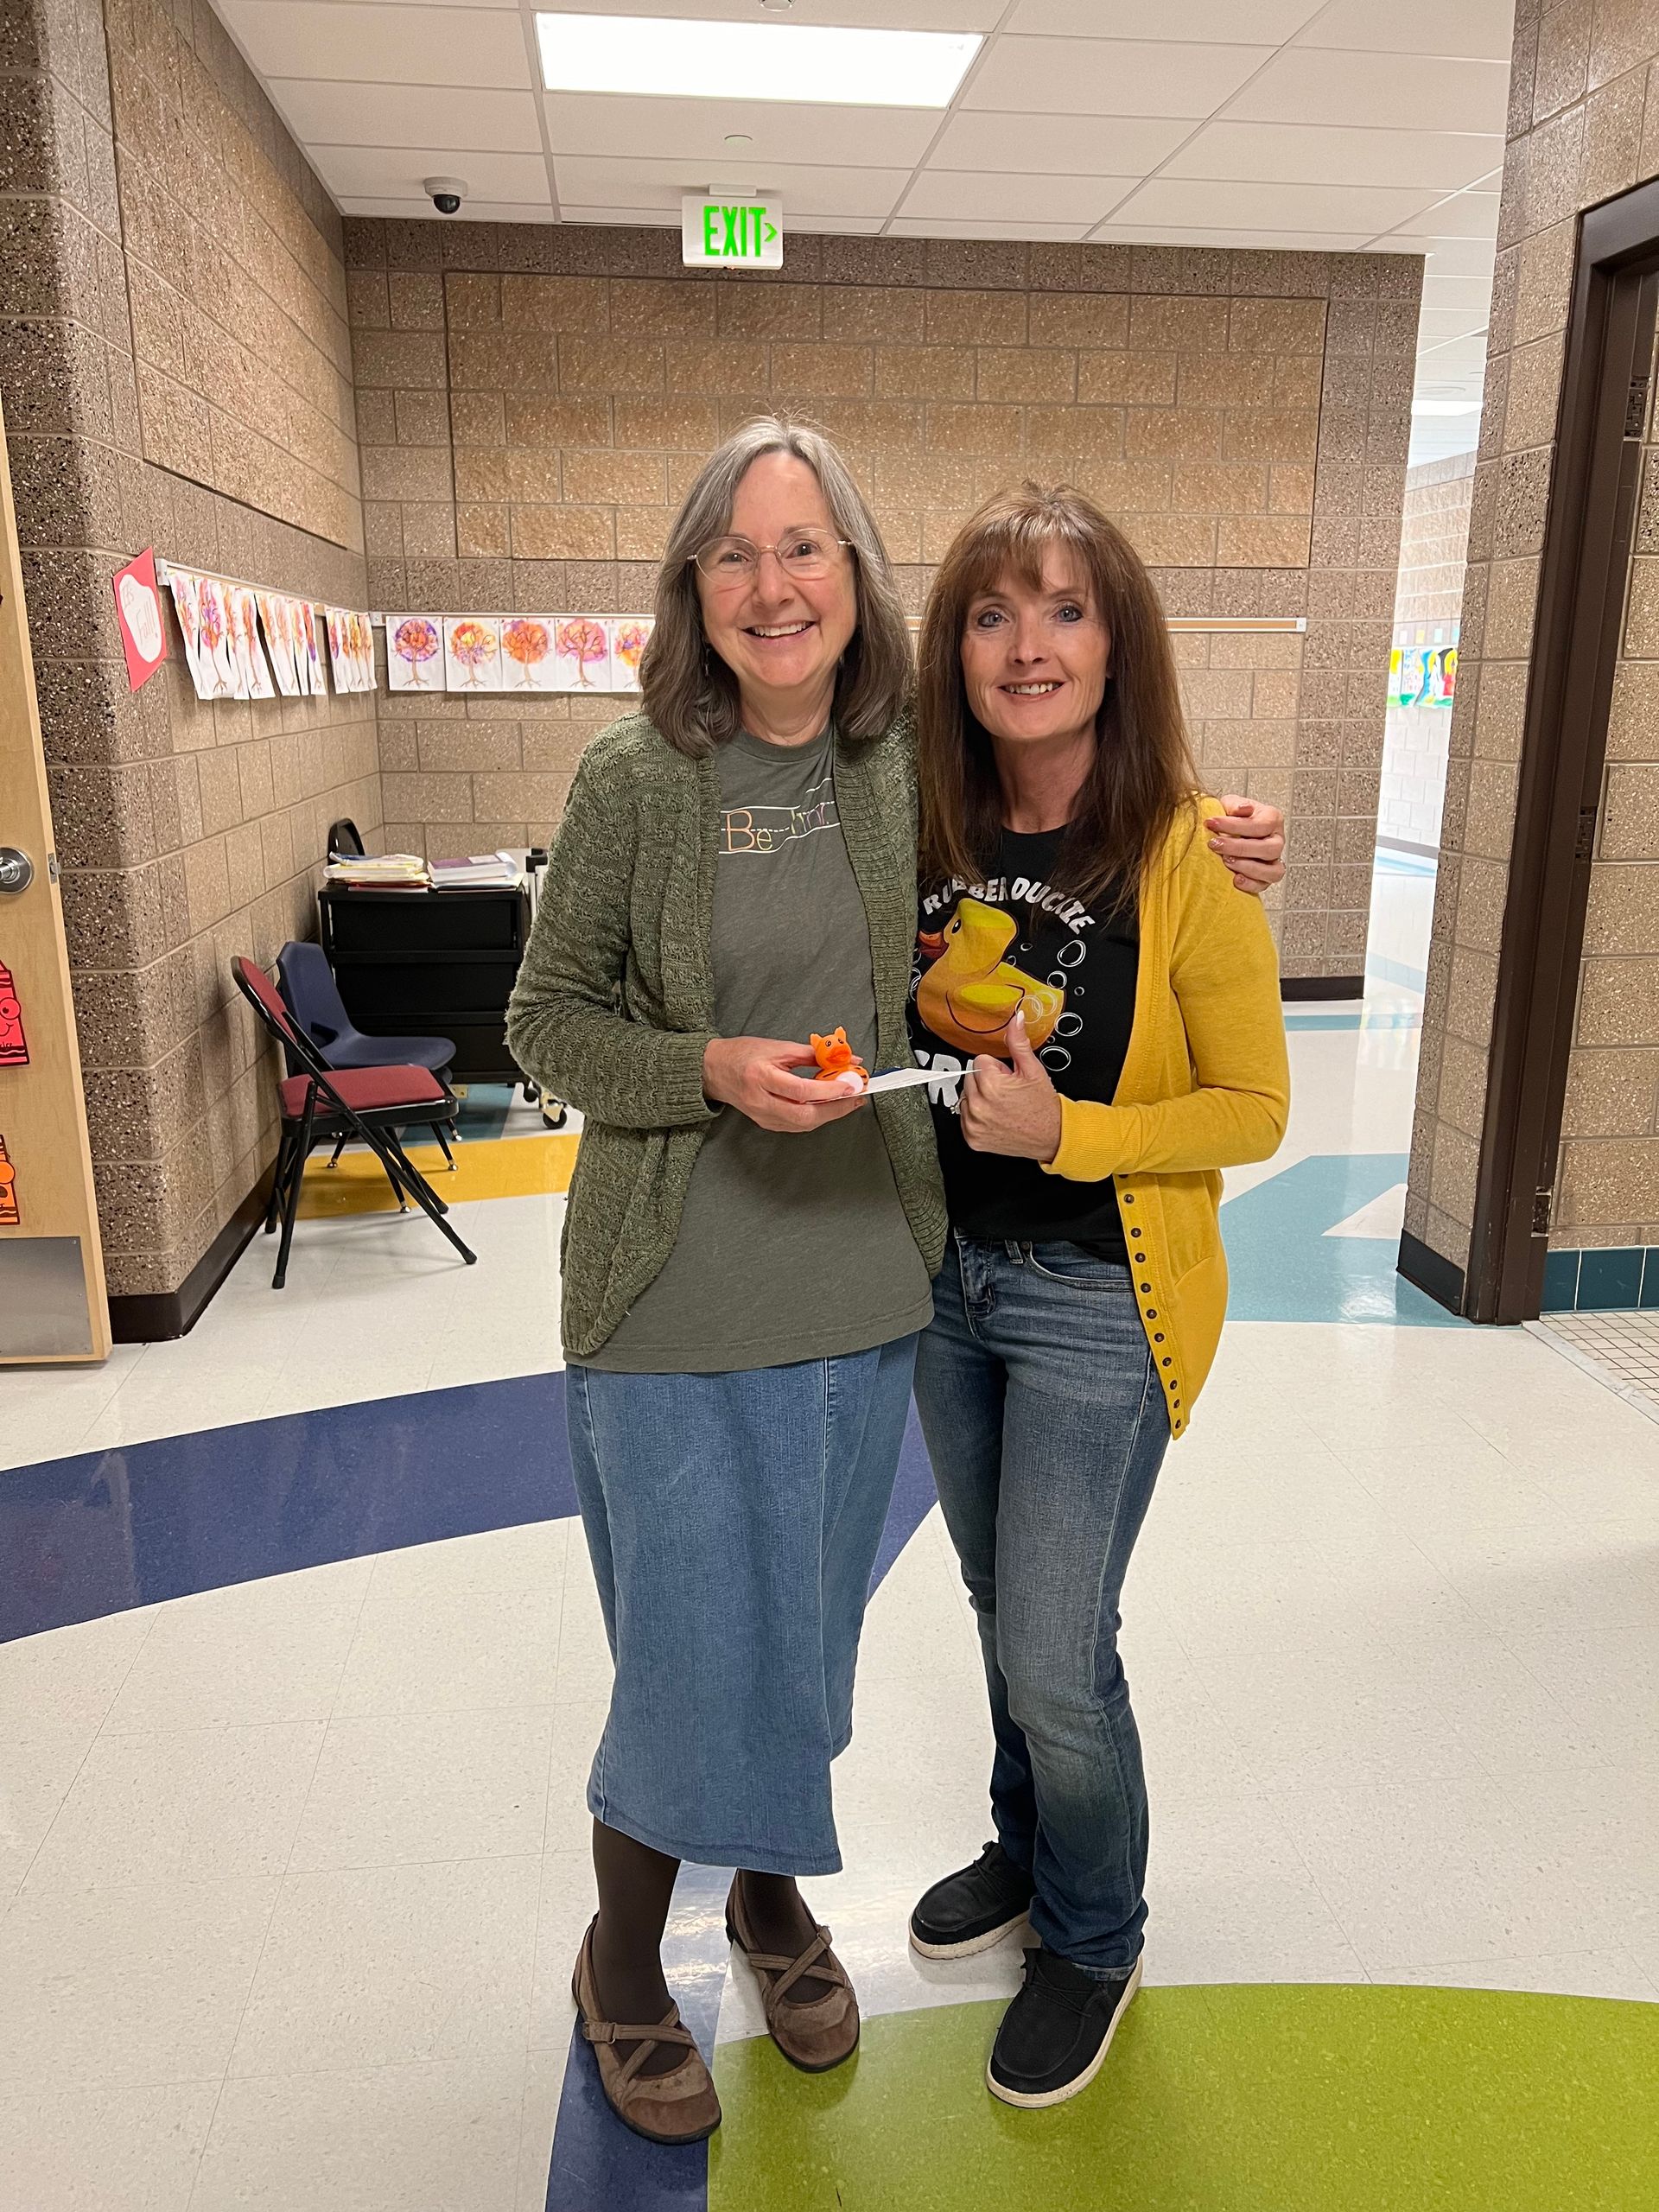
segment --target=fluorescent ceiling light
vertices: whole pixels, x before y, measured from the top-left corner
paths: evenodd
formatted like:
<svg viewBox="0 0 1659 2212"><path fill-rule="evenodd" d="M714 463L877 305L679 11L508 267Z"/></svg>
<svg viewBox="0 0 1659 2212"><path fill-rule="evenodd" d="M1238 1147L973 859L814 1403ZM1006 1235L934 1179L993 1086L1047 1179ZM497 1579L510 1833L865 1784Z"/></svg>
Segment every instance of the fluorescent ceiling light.
<svg viewBox="0 0 1659 2212"><path fill-rule="evenodd" d="M982 41L980 35L716 21L540 13L536 16L545 87L556 91L940 109L947 107Z"/></svg>
<svg viewBox="0 0 1659 2212"><path fill-rule="evenodd" d="M1460 416L1480 412L1481 402L1477 400L1461 401L1424 399L1413 401L1411 410L1412 415L1428 416Z"/></svg>

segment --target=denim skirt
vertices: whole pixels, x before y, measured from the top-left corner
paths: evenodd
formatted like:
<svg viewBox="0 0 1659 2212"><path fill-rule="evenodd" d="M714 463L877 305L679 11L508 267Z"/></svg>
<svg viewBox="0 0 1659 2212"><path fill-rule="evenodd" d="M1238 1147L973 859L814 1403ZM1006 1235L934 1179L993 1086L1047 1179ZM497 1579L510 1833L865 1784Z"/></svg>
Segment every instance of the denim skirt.
<svg viewBox="0 0 1659 2212"><path fill-rule="evenodd" d="M628 1374L572 1365L567 1372L567 1418L575 1484L615 1668L611 1707L589 1777L588 1806L598 1820L664 1853L704 1864L793 1875L836 1872L841 1866L831 1802L830 1764L850 1739L855 1663L868 1587L893 1489L907 1414L917 1341L913 1335L864 1352L754 1370L711 1374Z"/></svg>

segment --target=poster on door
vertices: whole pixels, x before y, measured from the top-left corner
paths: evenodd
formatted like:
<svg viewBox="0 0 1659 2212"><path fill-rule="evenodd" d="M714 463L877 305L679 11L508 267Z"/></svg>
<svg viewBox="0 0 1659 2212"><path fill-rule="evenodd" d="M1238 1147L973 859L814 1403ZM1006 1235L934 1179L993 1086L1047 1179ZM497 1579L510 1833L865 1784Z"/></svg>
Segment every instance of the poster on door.
<svg viewBox="0 0 1659 2212"><path fill-rule="evenodd" d="M0 961L0 1068L29 1065L29 1055L23 1026L22 1005L11 972L5 963Z"/></svg>

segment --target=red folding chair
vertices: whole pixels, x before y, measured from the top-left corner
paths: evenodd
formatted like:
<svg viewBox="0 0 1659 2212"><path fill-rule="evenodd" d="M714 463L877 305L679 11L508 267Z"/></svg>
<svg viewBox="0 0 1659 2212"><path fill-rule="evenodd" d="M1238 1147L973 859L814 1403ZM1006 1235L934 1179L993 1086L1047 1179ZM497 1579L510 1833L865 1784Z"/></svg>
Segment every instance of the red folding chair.
<svg viewBox="0 0 1659 2212"><path fill-rule="evenodd" d="M269 1033L295 1057L302 1071L280 1081L282 1135L265 1232L283 1230L272 1287L283 1287L305 1162L315 1144L358 1136L375 1153L403 1210L412 1197L470 1266L477 1258L443 1217L448 1209L409 1160L397 1132L410 1124L435 1128L452 1122L459 1109L450 1089L427 1069L408 1065L336 1071L328 1069L315 1045L294 1020L273 982L252 960L239 957L232 962L232 979Z"/></svg>

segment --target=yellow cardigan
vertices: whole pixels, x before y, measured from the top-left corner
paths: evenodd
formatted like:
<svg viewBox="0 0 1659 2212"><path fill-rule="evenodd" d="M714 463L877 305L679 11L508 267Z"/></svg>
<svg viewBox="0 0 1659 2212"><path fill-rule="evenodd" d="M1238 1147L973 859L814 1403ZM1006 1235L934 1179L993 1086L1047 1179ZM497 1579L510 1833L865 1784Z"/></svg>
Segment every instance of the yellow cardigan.
<svg viewBox="0 0 1659 2212"><path fill-rule="evenodd" d="M1227 1300L1227 1272L1218 1221L1223 1167L1269 1158L1283 1138L1288 1112L1288 1071L1275 949L1258 899L1238 894L1226 869L1209 850L1204 817L1224 811L1217 801L1199 797L1178 821L1158 863L1148 871L1139 897L1140 960L1131 1039L1112 1103L1062 1097L1060 1147L1045 1171L1078 1182L1115 1179L1139 1309L1165 1395L1172 1434L1182 1434L1217 1351Z"/></svg>

